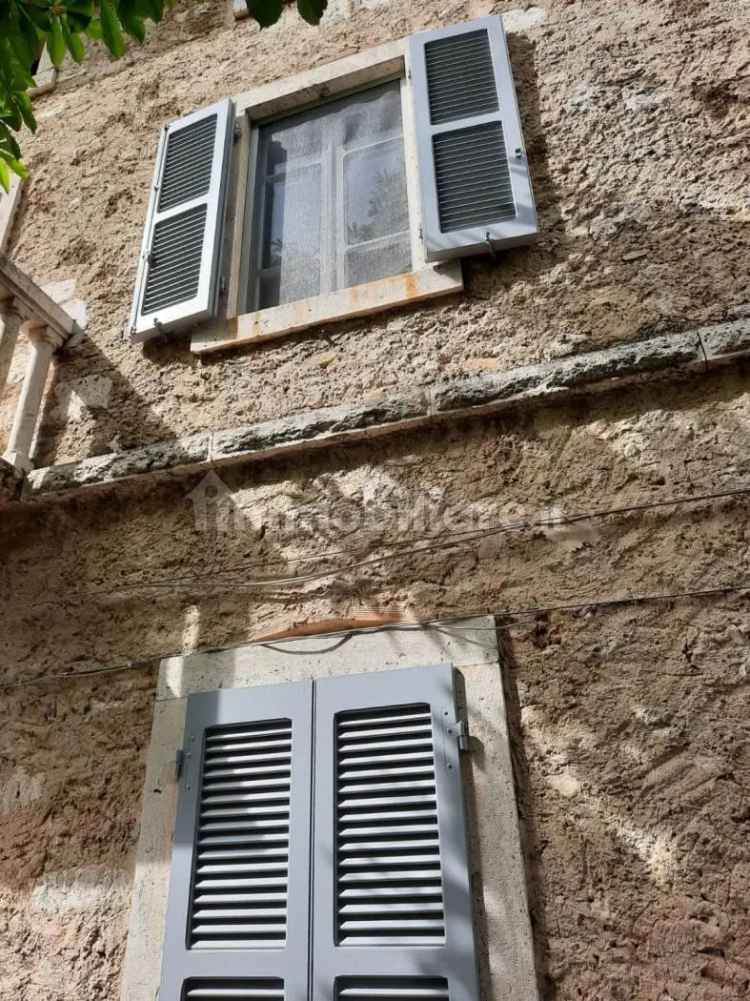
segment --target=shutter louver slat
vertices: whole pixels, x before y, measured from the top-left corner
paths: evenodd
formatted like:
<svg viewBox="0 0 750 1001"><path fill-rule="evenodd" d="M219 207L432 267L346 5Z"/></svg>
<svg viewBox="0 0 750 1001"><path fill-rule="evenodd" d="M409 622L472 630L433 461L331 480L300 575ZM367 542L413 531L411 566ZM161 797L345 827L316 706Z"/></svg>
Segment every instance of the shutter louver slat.
<svg viewBox="0 0 750 1001"><path fill-rule="evenodd" d="M172 133L168 143L159 197L158 210L162 212L207 193L210 183L217 122L217 115L212 115Z"/></svg>
<svg viewBox="0 0 750 1001"><path fill-rule="evenodd" d="M374 977L370 978L342 978L337 987L337 1001L449 1001L448 981L443 978L411 977Z"/></svg>
<svg viewBox="0 0 750 1001"><path fill-rule="evenodd" d="M445 232L467 228L474 225L490 224L516 215L501 123L497 122L443 134L433 138L438 206L441 229ZM455 153L460 142L460 156ZM482 143L487 143L489 148L483 150Z"/></svg>
<svg viewBox="0 0 750 1001"><path fill-rule="evenodd" d="M214 315L217 307L224 209L233 125L233 103L227 100L173 122L164 131L159 148L152 195L150 200L131 316L131 335L134 340L145 340L160 332L183 327Z"/></svg>
<svg viewBox="0 0 750 1001"><path fill-rule="evenodd" d="M192 948L222 949L282 945L286 940L289 812L292 746L292 723L284 718L271 730L265 721L224 735L208 730L204 753L191 918L190 943ZM284 774L286 783L281 792L257 793L249 806L241 785L223 785L222 807L213 806L216 777L227 775L226 765L252 763L254 773L263 774L270 762ZM250 896L240 908L233 903L234 891L241 886L261 886L273 895L273 900L263 900L256 908ZM282 846L269 851L257 837L266 833L276 834ZM202 892L208 888L219 891L207 897ZM245 845L240 849L237 838Z"/></svg>
<svg viewBox="0 0 750 1001"><path fill-rule="evenodd" d="M318 1001L479 1001L455 718L453 672L449 664L429 667L326 679L316 682L315 718L316 750L313 960L312 996Z"/></svg>
<svg viewBox="0 0 750 1001"><path fill-rule="evenodd" d="M489 39L486 30L479 30L453 38L438 39L425 45L425 53L431 121L435 125L465 117L469 108L471 114L483 114L498 111L498 98L495 83Z"/></svg>
<svg viewBox="0 0 750 1001"><path fill-rule="evenodd" d="M416 34L410 39L409 54L417 138L423 240L427 262L445 260L530 241L537 232L537 221L507 48L501 18L490 16L447 28Z"/></svg>
<svg viewBox="0 0 750 1001"><path fill-rule="evenodd" d="M284 983L281 979L275 980L258 980L254 979L239 981L209 981L205 980L188 982L183 993L183 1001L284 1001Z"/></svg>
<svg viewBox="0 0 750 1001"><path fill-rule="evenodd" d="M170 218L156 224L141 314L148 314L172 305L196 294L200 279L201 259L207 208L203 205L190 210L183 215Z"/></svg>
<svg viewBox="0 0 750 1001"><path fill-rule="evenodd" d="M174 839L160 1001L308 1001L308 980L312 721L312 683L301 683L202 693L188 698L185 734L185 754Z"/></svg>

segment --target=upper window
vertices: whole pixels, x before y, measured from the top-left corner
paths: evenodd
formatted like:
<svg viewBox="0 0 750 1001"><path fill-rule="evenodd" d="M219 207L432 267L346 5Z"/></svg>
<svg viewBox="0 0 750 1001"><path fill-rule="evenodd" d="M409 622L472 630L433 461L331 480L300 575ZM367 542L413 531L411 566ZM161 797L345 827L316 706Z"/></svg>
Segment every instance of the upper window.
<svg viewBox="0 0 750 1001"><path fill-rule="evenodd" d="M165 127L159 149L131 320L132 338L142 341L158 332L193 327L192 349L199 352L265 339L316 325L462 289L459 258L531 240L538 229L502 21L494 16L410 37L197 111Z"/></svg>
<svg viewBox="0 0 750 1001"><path fill-rule="evenodd" d="M411 271L412 261L404 152L400 81L395 81L260 127L256 175L255 212L250 235L253 258L247 291L247 307L260 310Z"/></svg>

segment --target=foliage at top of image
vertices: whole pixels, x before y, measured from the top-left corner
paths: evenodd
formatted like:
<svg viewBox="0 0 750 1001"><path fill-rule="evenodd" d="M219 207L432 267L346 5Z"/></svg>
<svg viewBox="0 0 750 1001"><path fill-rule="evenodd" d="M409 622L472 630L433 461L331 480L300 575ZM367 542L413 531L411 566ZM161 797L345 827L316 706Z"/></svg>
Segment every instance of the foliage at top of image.
<svg viewBox="0 0 750 1001"><path fill-rule="evenodd" d="M35 86L34 74L45 46L55 67L60 67L68 54L77 64L85 61L87 40L101 41L115 60L125 54L127 37L142 43L145 39L147 21L160 22L175 0L0 0L0 186L8 192L12 171L22 178L27 176L17 135L26 127L34 133L37 125L32 109L30 92ZM245 0L250 14L261 27L267 27L279 20L285 0ZM327 6L327 0L297 0L298 12L309 24L317 25Z"/></svg>

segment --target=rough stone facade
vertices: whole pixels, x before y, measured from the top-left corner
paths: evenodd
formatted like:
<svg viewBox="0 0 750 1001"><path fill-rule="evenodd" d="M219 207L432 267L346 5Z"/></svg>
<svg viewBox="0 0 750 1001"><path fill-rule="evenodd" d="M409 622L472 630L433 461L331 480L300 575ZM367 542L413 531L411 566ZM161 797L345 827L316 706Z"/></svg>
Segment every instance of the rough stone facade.
<svg viewBox="0 0 750 1001"><path fill-rule="evenodd" d="M747 349L748 43L750 10L735 0L552 0L521 8L518 3L340 0L319 32L303 26L292 9L268 32L234 20L229 3L180 3L145 45L114 65L99 54L85 72L64 71L54 91L38 98L39 135L25 144L31 172L8 248L14 260L41 284L72 282L88 313L87 336L61 355L50 382L35 459L48 483L68 469L120 468L145 455L139 478L93 490L69 489L5 508L0 526L4 637L0 674L5 723L0 740L0 995L34 1001L117 998L157 661L166 655L241 642L317 622L344 623L376 617L496 614L503 651L542 996L561 1001L723 1001L750 996L750 729L747 718L750 659L748 522L750 377L741 353ZM216 99L419 30L491 12L504 13L542 230L535 246L464 263L465 294L198 360L183 337L135 348L124 337L158 130L164 122ZM402 427L380 440L347 442L189 472L210 437L231 453L252 448L262 425L283 441L301 425L331 430L331 408L419 420L425 397L448 416L437 426ZM535 389L577 381L582 392L535 406ZM179 476L149 476L170 449L182 450ZM531 397L500 414L473 415L510 392ZM0 414L6 426L22 369L18 360ZM583 354L609 349L589 383ZM123 671L72 680L52 676L116 667ZM661 365L657 343L673 354L656 382L649 368Z"/></svg>

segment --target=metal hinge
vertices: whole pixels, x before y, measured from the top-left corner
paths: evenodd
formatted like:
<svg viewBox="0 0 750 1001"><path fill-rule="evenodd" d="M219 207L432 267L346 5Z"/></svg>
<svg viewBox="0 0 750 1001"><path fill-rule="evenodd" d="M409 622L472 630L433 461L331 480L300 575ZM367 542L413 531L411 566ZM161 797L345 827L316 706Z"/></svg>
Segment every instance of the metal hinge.
<svg viewBox="0 0 750 1001"><path fill-rule="evenodd" d="M183 771L185 759L185 752L181 749L177 749L175 757L175 775L176 781L180 781Z"/></svg>
<svg viewBox="0 0 750 1001"><path fill-rule="evenodd" d="M456 726L456 733L459 749L459 751L471 751L471 737L467 720L458 720Z"/></svg>

